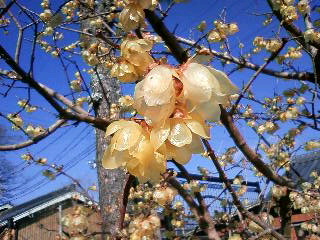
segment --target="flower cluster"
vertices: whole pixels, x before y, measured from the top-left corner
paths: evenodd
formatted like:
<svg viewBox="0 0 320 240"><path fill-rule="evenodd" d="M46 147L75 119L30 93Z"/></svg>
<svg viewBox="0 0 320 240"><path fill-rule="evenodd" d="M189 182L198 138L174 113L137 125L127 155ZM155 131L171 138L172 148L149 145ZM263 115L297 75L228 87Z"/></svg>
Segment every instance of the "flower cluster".
<svg viewBox="0 0 320 240"><path fill-rule="evenodd" d="M8 114L7 117L13 124L12 127L12 129L17 130L20 128L18 127L22 128L24 123L22 118L21 118L19 114Z"/></svg>
<svg viewBox="0 0 320 240"><path fill-rule="evenodd" d="M137 218L130 222L129 228L130 238L131 240L150 239L156 239L158 234L157 231L161 231L160 230L161 223L159 217L155 215L150 215L146 217L142 215L137 217Z"/></svg>
<svg viewBox="0 0 320 240"><path fill-rule="evenodd" d="M144 25L146 23L144 22L145 16L144 9L150 9L154 8L157 4L157 0L127 0L125 6L121 12L119 16L119 20L122 27L124 31L128 32Z"/></svg>
<svg viewBox="0 0 320 240"><path fill-rule="evenodd" d="M215 29L210 32L208 36L208 41L213 42L219 42L224 41L227 37L236 33L239 31L238 25L236 23L232 23L228 24L221 21L214 21Z"/></svg>
<svg viewBox="0 0 320 240"><path fill-rule="evenodd" d="M265 48L267 51L272 52L276 52L282 45L282 41L278 39L265 39L262 37L258 36L254 38L253 45L257 47L254 50L254 52L258 52L262 50L261 49Z"/></svg>
<svg viewBox="0 0 320 240"><path fill-rule="evenodd" d="M154 61L149 52L153 46L153 41L146 39L138 39L136 36L130 35L125 39L124 39L120 47L121 53L121 57L117 59L117 63L113 65L110 73L112 77L116 77L122 82L134 82L141 78L146 72L148 68Z"/></svg>
<svg viewBox="0 0 320 240"><path fill-rule="evenodd" d="M40 135L46 131L43 127L39 126L35 127L31 125L28 125L25 130L27 134L33 137L37 137L36 136Z"/></svg>
<svg viewBox="0 0 320 240"><path fill-rule="evenodd" d="M160 174L166 170L166 160L174 159L181 164L186 164L193 154L202 153L203 149L201 138L209 139L210 135L209 127L205 121L218 121L220 117L220 109L219 104L227 105L230 95L236 93L237 89L224 73L215 69L195 62L190 61L178 68L162 64L154 66L136 86L134 96L134 108L143 116L144 120L127 121L121 120L113 123L107 128L106 136L114 135L109 146L104 155L103 166L109 169L116 168L121 166L126 168L130 173L136 176L143 182L150 180L157 183L160 179ZM136 54L136 52L123 50L121 54ZM139 44L133 43L134 49L141 48Z"/></svg>
<svg viewBox="0 0 320 240"><path fill-rule="evenodd" d="M294 21L298 19L298 15L296 9L296 8L294 5L295 1L293 0L273 0L271 1L274 9L280 11L280 13L282 16L284 21L289 22L289 23ZM302 9L305 7L301 6L304 4L301 4L300 8L298 5L298 9Z"/></svg>
<svg viewBox="0 0 320 240"><path fill-rule="evenodd" d="M174 198L176 195L177 194L176 191L169 187L164 187L166 188L159 188L154 192L153 196L153 200L159 204L161 206L165 206L163 205L170 204L174 199Z"/></svg>

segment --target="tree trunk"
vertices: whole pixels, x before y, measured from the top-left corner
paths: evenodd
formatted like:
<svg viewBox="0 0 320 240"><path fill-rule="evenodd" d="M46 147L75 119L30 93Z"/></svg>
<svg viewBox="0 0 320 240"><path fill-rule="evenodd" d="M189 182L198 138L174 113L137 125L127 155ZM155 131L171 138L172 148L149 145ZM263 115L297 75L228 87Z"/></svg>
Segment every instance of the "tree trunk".
<svg viewBox="0 0 320 240"><path fill-rule="evenodd" d="M127 181L126 173L121 169L108 170L104 169L101 162L105 148L107 147L108 142L105 138L105 132L98 129L96 129L96 155L99 191L99 201L101 209L102 219L103 220L102 229L110 239L115 239L121 224L121 217L123 206L123 194L125 185ZM93 77L92 82L93 95L95 98L99 97L99 99L94 105L95 114L99 117L105 117L109 116L109 111L111 103L116 103L119 97L119 82L115 79L108 77L107 72L99 71L99 77Z"/></svg>
<svg viewBox="0 0 320 240"><path fill-rule="evenodd" d="M108 144L108 140L105 139L105 132L95 128L96 136L96 158L98 179L99 191L99 200L102 218L102 232L105 232L103 239L108 235L108 239L114 239L118 238L122 216L124 214L123 209L123 194L126 182L128 177L125 172L121 169L107 170L103 168L101 160L102 160L103 154ZM110 107L112 103L117 103L120 95L120 85L118 79L110 78L107 70L102 68L97 70L98 74L93 76L91 81L93 105L96 117L108 117L110 113ZM96 14L102 12L107 12L112 1L108 0L100 0L98 7L94 10ZM89 23L90 20L82 22L82 30L95 34L95 31ZM92 43L96 41L93 37L82 36L82 40ZM82 9L82 13L86 15L92 15L86 8Z"/></svg>

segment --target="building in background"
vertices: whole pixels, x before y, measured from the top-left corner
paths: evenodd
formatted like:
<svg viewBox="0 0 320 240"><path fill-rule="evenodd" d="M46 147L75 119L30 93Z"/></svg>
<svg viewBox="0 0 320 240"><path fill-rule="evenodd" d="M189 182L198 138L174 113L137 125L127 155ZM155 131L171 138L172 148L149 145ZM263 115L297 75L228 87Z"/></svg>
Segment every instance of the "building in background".
<svg viewBox="0 0 320 240"><path fill-rule="evenodd" d="M61 239L65 236L72 234L69 229L64 227L65 217L74 214L76 208L87 206L88 200L85 196L77 191L75 185L69 185L69 186L31 200L20 205L14 206L8 204L0 207L0 239L5 239L5 236L11 235L11 240L37 240L41 239L46 240L52 240ZM86 230L87 234L101 232L100 228L101 224L100 216L96 211L92 211L86 219L88 227ZM100 239L98 235L95 239Z"/></svg>

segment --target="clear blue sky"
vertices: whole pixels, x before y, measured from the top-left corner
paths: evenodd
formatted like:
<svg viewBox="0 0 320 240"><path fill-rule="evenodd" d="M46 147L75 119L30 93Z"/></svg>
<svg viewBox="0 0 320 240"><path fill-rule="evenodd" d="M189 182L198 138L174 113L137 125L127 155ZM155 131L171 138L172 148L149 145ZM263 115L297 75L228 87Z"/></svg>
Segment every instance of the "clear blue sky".
<svg viewBox="0 0 320 240"><path fill-rule="evenodd" d="M33 198L68 184L70 180L62 176L53 181L49 181L40 174L44 167L38 166L27 166L19 156L27 150L39 157L47 157L49 162L66 166L67 173L80 180L86 188L96 182L95 170L90 169L88 162L94 160L95 156L94 143L94 129L86 124L81 124L73 127L60 129L54 134L38 144L27 149L13 152L8 152L6 156L15 167L16 179L17 183L12 201L17 204ZM270 38L279 23L275 20L267 27L262 27L263 17L257 17L252 14L268 12L266 1L252 0L239 1L235 0L192 0L186 4L177 4L171 11L165 22L170 30L175 29L177 35L197 39L200 35L196 27L202 20L206 20L209 28L213 27L212 22L217 19L225 8L227 22L237 22L241 31L230 38L230 46L233 54L239 57L240 51L237 45L241 42L245 44L244 53L252 48L252 39L259 34ZM35 79L66 95L70 92L65 75L58 60L37 50L35 69ZM272 78L265 75L261 75L252 89L261 97L271 96L275 92L280 92L290 84L297 84L297 82L290 83ZM54 116L50 113L51 109L40 96L31 98L31 103L42 106L44 109L36 113L30 114L22 114L26 122L48 126L54 121ZM217 152L221 153L228 147L233 145L225 130L221 127L214 127L212 133L212 143ZM25 91L13 91L6 99L0 98L0 111L5 114L18 110L16 103L19 98L27 97ZM1 33L0 43L10 50L13 56L16 42L16 32L10 28L8 36ZM196 155L187 166L191 172L196 172L198 165L205 166L213 171L212 163L208 160ZM230 77L235 84L240 87L247 82L253 72L246 70L241 72L234 73ZM26 68L29 61L30 45L27 41L32 33L28 31L21 58L22 65ZM243 123L238 126L247 138L249 144L253 145L257 143L257 138ZM36 6L42 1L31 1L23 0L22 2L40 12L41 8ZM229 66L223 67L218 60L214 60L213 67L227 71L233 69ZM64 42L72 42L76 39L76 35L67 33ZM132 85L123 85L123 92L132 94ZM263 54L253 58L256 63L261 63ZM306 70L310 70L310 63L301 64ZM74 79L73 73L75 69L70 68L70 79ZM251 173L245 173L249 180L253 180ZM0 124L9 125L1 118ZM220 44L216 44L213 48L219 50ZM232 177L237 171L232 171L229 176ZM0 68L5 68L4 64L0 62ZM86 66L80 61L81 69ZM16 137L17 133L8 132ZM56 5L63 1L57 1Z"/></svg>

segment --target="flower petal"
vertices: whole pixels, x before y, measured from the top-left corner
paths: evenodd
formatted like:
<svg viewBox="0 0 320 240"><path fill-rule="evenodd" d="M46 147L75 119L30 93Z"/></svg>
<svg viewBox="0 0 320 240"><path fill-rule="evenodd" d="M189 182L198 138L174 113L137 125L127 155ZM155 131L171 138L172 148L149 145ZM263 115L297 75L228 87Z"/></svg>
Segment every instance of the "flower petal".
<svg viewBox="0 0 320 240"><path fill-rule="evenodd" d="M194 134L193 134L192 138L192 142L188 146L190 150L193 154L199 154L205 152L201 139L198 135Z"/></svg>
<svg viewBox="0 0 320 240"><path fill-rule="evenodd" d="M155 127L151 130L150 137L150 141L153 146L155 151L157 151L159 147L163 144L168 137L170 132L170 126L168 121L166 121L164 125L165 126L159 127Z"/></svg>
<svg viewBox="0 0 320 240"><path fill-rule="evenodd" d="M113 151L111 154L110 148L107 148L104 153L103 157L102 162L103 167L107 169L114 169L124 165L127 161L129 161L131 157L130 156L128 152L129 151Z"/></svg>
<svg viewBox="0 0 320 240"><path fill-rule="evenodd" d="M174 91L173 82L172 78L173 72L168 66L160 65L153 68L147 75L143 80L143 84L144 98L146 105L151 106L156 106L165 104L169 103L171 99L175 92Z"/></svg>
<svg viewBox="0 0 320 240"><path fill-rule="evenodd" d="M184 85L184 94L186 98L190 101L195 103L199 103L209 101L212 95L212 90L219 91L219 83L206 67L200 64L196 63L190 63L183 72L181 80Z"/></svg>
<svg viewBox="0 0 320 240"><path fill-rule="evenodd" d="M210 136L208 134L208 127L206 123L202 120L202 122L200 119L196 119L192 118L194 119L188 119L184 120L186 124L192 132L204 138L210 138Z"/></svg>
<svg viewBox="0 0 320 240"><path fill-rule="evenodd" d="M238 92L238 87L233 84L227 75L223 72L218 70L211 67L207 67L210 72L215 76L218 81L220 85L221 92L224 94L234 94Z"/></svg>
<svg viewBox="0 0 320 240"><path fill-rule="evenodd" d="M170 147L169 145L170 151L172 154L172 158L177 162L181 164L185 164L189 162L191 158L192 154L192 153L188 145L186 146L180 147L176 147L172 145Z"/></svg>
<svg viewBox="0 0 320 240"><path fill-rule="evenodd" d="M114 149L120 151L126 150L129 149L134 146L137 142L141 140L142 133L143 131L142 127L138 124L130 121L130 125L127 126L116 132L114 136L113 135L114 143Z"/></svg>
<svg viewBox="0 0 320 240"><path fill-rule="evenodd" d="M105 136L107 137L111 135L121 129L127 126L128 126L128 121L121 119L121 120L113 122L107 127Z"/></svg>
<svg viewBox="0 0 320 240"><path fill-rule="evenodd" d="M192 140L192 134L190 130L182 120L178 119L170 119L170 127L171 129L168 139L172 145L179 147L181 147L187 144L190 144Z"/></svg>

